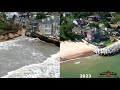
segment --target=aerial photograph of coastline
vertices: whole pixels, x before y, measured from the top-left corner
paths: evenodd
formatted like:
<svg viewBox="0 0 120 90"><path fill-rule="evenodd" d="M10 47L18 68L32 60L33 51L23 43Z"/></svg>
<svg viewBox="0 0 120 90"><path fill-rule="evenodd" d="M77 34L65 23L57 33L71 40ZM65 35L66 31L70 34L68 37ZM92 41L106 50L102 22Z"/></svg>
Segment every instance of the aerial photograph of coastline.
<svg viewBox="0 0 120 90"><path fill-rule="evenodd" d="M60 47L60 40L59 36L60 32L60 16L58 12L0 12L0 77L3 78L60 78L60 59L59 55Z"/></svg>
<svg viewBox="0 0 120 90"><path fill-rule="evenodd" d="M120 65L119 67L120 61L120 12L61 12L60 15L60 77L63 78L119 78L120 76Z"/></svg>

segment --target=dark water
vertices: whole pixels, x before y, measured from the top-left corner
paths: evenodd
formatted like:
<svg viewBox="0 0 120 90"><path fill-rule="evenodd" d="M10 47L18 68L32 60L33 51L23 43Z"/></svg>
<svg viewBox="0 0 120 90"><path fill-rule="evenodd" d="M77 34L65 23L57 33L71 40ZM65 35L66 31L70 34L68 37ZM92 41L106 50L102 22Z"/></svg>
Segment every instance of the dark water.
<svg viewBox="0 0 120 90"><path fill-rule="evenodd" d="M105 72L109 71L112 72L117 73L117 75L115 76L109 76L113 78L114 78L119 76L120 78L120 54L116 54L118 55L108 57L104 57L96 55L91 56L89 57L83 58L76 60L66 62L62 63L61 62L60 72L61 78L80 78L80 74L91 74L92 78L105 78L99 74ZM105 77L108 75L104 75ZM108 76L107 78L109 78Z"/></svg>
<svg viewBox="0 0 120 90"><path fill-rule="evenodd" d="M0 77L1 77L7 74L8 72L13 71L22 67L26 65L38 63L42 63L44 61L49 57L52 55L57 53L58 51L59 53L59 47L55 46L54 44L50 44L43 41L38 40L40 39L31 38L24 36L23 36L16 38L16 39L3 42L0 42Z"/></svg>

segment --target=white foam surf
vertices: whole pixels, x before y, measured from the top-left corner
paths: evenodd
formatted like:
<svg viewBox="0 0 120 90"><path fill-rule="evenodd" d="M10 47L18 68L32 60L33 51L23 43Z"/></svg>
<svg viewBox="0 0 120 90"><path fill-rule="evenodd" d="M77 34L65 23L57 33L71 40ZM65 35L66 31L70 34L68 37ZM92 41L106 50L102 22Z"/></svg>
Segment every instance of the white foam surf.
<svg viewBox="0 0 120 90"><path fill-rule="evenodd" d="M52 54L50 58L46 58L48 59L42 63L29 65L23 67L19 69L14 71L8 72L8 74L0 78L60 78L60 59L59 54L54 54L53 56Z"/></svg>
<svg viewBox="0 0 120 90"><path fill-rule="evenodd" d="M29 38L28 41L40 41L40 39L38 38Z"/></svg>
<svg viewBox="0 0 120 90"><path fill-rule="evenodd" d="M11 41L0 42L0 50L8 50L10 48L8 47L17 46L21 46L15 43L16 42L19 40L9 40Z"/></svg>
<svg viewBox="0 0 120 90"><path fill-rule="evenodd" d="M76 62L73 64L80 64L80 61Z"/></svg>

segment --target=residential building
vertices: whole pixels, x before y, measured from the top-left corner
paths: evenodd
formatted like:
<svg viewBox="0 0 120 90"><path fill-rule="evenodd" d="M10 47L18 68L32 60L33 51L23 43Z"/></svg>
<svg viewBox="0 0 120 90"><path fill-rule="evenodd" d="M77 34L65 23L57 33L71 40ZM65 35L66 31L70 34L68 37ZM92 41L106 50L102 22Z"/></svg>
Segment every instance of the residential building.
<svg viewBox="0 0 120 90"><path fill-rule="evenodd" d="M100 41L103 37L103 33L100 29L96 28L88 28L90 27L86 28L83 29L77 26L78 27L74 27L72 31L77 34L79 34L84 35L86 40L91 42L92 41Z"/></svg>
<svg viewBox="0 0 120 90"><path fill-rule="evenodd" d="M38 25L38 24L42 22L41 18L40 20L30 19L29 20L29 29L32 31L30 32L34 31L38 31L39 30Z"/></svg>
<svg viewBox="0 0 120 90"><path fill-rule="evenodd" d="M115 24L110 24L110 27L117 27L115 28L120 27L120 21L119 21Z"/></svg>
<svg viewBox="0 0 120 90"><path fill-rule="evenodd" d="M27 29L31 28L29 26L29 18L20 17L16 17L14 21L14 24L24 27Z"/></svg>
<svg viewBox="0 0 120 90"><path fill-rule="evenodd" d="M77 20L73 20L73 23L77 25L84 26L82 25L87 25L89 23L81 19L75 19Z"/></svg>
<svg viewBox="0 0 120 90"><path fill-rule="evenodd" d="M51 35L55 36L58 36L60 33L60 17L59 16L54 18L53 19L53 34Z"/></svg>
<svg viewBox="0 0 120 90"><path fill-rule="evenodd" d="M87 37L85 38L86 40L91 42L92 41L95 39L94 34L92 31L87 31Z"/></svg>
<svg viewBox="0 0 120 90"><path fill-rule="evenodd" d="M16 12L5 12L6 18L8 20L12 18L14 17L12 16L16 16L19 17L19 14Z"/></svg>
<svg viewBox="0 0 120 90"><path fill-rule="evenodd" d="M51 18L43 19L42 22L38 24L39 31L41 35L48 36L48 37L51 36L58 36L60 33L60 18L58 17L54 18Z"/></svg>
<svg viewBox="0 0 120 90"><path fill-rule="evenodd" d="M119 32L115 31L111 33L113 36L119 36L120 35Z"/></svg>
<svg viewBox="0 0 120 90"><path fill-rule="evenodd" d="M31 31L31 32L38 31L39 33L39 34L49 37L50 36L54 36L54 37L59 35L60 33L60 17L58 16L51 16L45 19L43 19L35 20L34 18L26 17L22 17L24 16L20 17L16 17L14 21L14 24L21 26Z"/></svg>
<svg viewBox="0 0 120 90"><path fill-rule="evenodd" d="M54 22L50 19L43 19L42 22L39 23L38 26L39 31L41 35L49 37L50 36L52 36L53 28L53 23L51 22Z"/></svg>
<svg viewBox="0 0 120 90"><path fill-rule="evenodd" d="M101 17L97 15L95 16L88 16L88 20L91 21L98 21L102 18Z"/></svg>
<svg viewBox="0 0 120 90"><path fill-rule="evenodd" d="M65 17L70 15L70 12L64 12L63 15Z"/></svg>

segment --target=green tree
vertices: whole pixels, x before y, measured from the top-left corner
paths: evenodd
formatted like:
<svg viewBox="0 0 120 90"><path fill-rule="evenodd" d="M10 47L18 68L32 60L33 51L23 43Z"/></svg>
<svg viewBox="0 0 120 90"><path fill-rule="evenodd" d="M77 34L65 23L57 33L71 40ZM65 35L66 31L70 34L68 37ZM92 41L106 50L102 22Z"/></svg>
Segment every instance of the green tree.
<svg viewBox="0 0 120 90"><path fill-rule="evenodd" d="M107 22L103 22L104 26L108 28L110 28L110 24Z"/></svg>
<svg viewBox="0 0 120 90"><path fill-rule="evenodd" d="M38 12L36 18L37 19L42 19L48 17L43 13L45 12Z"/></svg>
<svg viewBox="0 0 120 90"><path fill-rule="evenodd" d="M73 38L71 36L72 30L74 26L74 24L72 23L64 23L66 24L62 24L60 27L60 36L61 40L65 40L68 39L66 40Z"/></svg>
<svg viewBox="0 0 120 90"><path fill-rule="evenodd" d="M94 14L91 12L73 12L71 13L74 18L87 18L85 17L89 16Z"/></svg>
<svg viewBox="0 0 120 90"><path fill-rule="evenodd" d="M99 28L99 23L95 22L97 23L89 23L89 27L94 27Z"/></svg>
<svg viewBox="0 0 120 90"><path fill-rule="evenodd" d="M67 23L67 18L65 17L63 17L63 13L61 13L60 16L60 25L63 24Z"/></svg>
<svg viewBox="0 0 120 90"><path fill-rule="evenodd" d="M108 34L108 31L104 31L104 33L107 37Z"/></svg>
<svg viewBox="0 0 120 90"><path fill-rule="evenodd" d="M111 14L108 12L101 12L98 14L102 17L106 18L107 17L111 17Z"/></svg>
<svg viewBox="0 0 120 90"><path fill-rule="evenodd" d="M60 37L61 41L68 40L73 40L71 41L80 40L85 37L82 35L76 34L72 32L72 30L74 27L76 25L71 22L66 22L68 23L61 24L60 29Z"/></svg>
<svg viewBox="0 0 120 90"><path fill-rule="evenodd" d="M114 23L118 23L116 22L120 21L120 15L116 15L115 18L110 22Z"/></svg>

